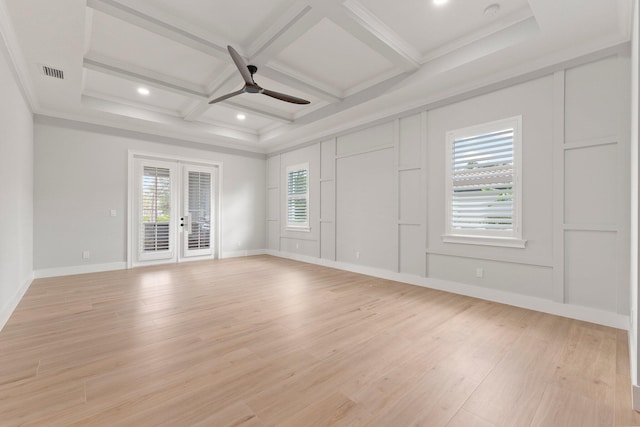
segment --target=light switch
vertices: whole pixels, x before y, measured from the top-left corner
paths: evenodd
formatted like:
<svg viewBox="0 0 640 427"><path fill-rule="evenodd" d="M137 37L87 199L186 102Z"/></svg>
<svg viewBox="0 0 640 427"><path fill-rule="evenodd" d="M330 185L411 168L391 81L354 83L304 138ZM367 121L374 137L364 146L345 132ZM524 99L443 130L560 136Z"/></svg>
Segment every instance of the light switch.
<svg viewBox="0 0 640 427"><path fill-rule="evenodd" d="M115 209L111 209L110 212L110 216L112 217L116 217L117 215L117 211Z"/></svg>

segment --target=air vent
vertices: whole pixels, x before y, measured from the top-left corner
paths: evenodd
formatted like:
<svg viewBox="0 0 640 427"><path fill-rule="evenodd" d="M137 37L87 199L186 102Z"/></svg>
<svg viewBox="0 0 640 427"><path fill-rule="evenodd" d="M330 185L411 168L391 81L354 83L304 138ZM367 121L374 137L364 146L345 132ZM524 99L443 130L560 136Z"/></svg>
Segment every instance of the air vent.
<svg viewBox="0 0 640 427"><path fill-rule="evenodd" d="M51 67L44 65L43 66L43 72L45 76L47 76L59 79L64 79L64 72L61 70Z"/></svg>

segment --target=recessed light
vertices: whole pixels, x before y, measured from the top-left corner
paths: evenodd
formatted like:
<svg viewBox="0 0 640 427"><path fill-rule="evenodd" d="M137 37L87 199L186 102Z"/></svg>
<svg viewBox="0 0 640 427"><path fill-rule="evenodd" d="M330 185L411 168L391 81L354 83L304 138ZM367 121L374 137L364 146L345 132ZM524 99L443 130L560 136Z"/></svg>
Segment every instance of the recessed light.
<svg viewBox="0 0 640 427"><path fill-rule="evenodd" d="M245 120L246 118L245 114L240 113L238 114L237 114L236 118L239 120Z"/></svg>
<svg viewBox="0 0 640 427"><path fill-rule="evenodd" d="M143 87L139 87L137 90L137 91L140 95L147 96L151 93L150 92L149 89Z"/></svg>
<svg viewBox="0 0 640 427"><path fill-rule="evenodd" d="M439 6L442 5L446 4L449 0L433 0L433 2L434 4Z"/></svg>

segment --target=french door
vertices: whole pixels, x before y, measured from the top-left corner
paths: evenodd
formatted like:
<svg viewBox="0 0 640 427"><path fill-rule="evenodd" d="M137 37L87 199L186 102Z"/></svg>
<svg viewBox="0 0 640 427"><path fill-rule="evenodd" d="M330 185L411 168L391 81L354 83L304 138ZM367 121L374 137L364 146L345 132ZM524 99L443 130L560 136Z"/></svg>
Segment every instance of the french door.
<svg viewBox="0 0 640 427"><path fill-rule="evenodd" d="M130 265L135 266L211 258L216 257L216 206L217 167L182 162L141 158L133 158L133 168L132 193L130 247L131 254Z"/></svg>

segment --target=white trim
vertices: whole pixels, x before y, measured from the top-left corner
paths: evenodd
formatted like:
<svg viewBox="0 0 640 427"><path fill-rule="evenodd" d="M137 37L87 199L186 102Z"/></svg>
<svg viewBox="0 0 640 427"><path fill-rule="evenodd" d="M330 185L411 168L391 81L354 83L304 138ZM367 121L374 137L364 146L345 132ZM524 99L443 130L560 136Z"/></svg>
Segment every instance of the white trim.
<svg viewBox="0 0 640 427"><path fill-rule="evenodd" d="M640 411L640 386L633 384L632 385L632 409L637 410L635 411Z"/></svg>
<svg viewBox="0 0 640 427"><path fill-rule="evenodd" d="M188 226L186 229L178 230L179 234L182 234L182 242L179 254L180 263L186 260L192 260L215 259L216 253L216 244L219 240L219 233L216 226L219 214L217 210L217 206L219 198L217 192L217 183L219 172L218 166L210 166L194 165L186 163L180 164L182 171L181 182L182 188L180 192L182 199L180 202L180 210L184 216L188 218L188 223L191 223L188 204L187 205L188 197L189 173L194 172L202 172L210 175L210 180L209 197L210 201L209 214L209 226L218 235L214 235L214 245L211 245L211 240L209 247L204 249L188 249L188 238L183 234L187 232Z"/></svg>
<svg viewBox="0 0 640 427"><path fill-rule="evenodd" d="M553 270L552 275L552 288L554 302L565 303L565 234L564 229L565 207L565 116L565 98L566 74L564 70L558 70L553 75L553 99L552 104L553 122L552 141L553 145L552 154L552 177L553 189L551 193L552 199L552 214L553 218L552 225L553 238L552 243Z"/></svg>
<svg viewBox="0 0 640 427"><path fill-rule="evenodd" d="M136 249L131 246L135 246L132 242L133 223L136 219L133 216L132 209L134 205L134 191L132 191L135 181L135 169L134 160L142 158L150 160L174 162L177 164L186 164L199 166L213 167L217 167L216 180L216 188L213 190L216 197L216 213L217 219L215 229L215 246L212 248L214 253L211 258L214 259L222 253L222 224L223 220L222 215L223 195L222 191L223 187L223 161L214 161L152 152L133 150L128 150L128 177L127 190L128 194L127 201L127 259L126 268L136 267L133 255Z"/></svg>
<svg viewBox="0 0 640 427"><path fill-rule="evenodd" d="M53 268L34 270L34 278L41 278L65 276L72 275L93 273L127 269L127 262L111 262L113 263L93 264Z"/></svg>
<svg viewBox="0 0 640 427"><path fill-rule="evenodd" d="M552 259L526 257L526 260L512 257L499 256L483 253L480 255L462 253L456 250L438 249L433 249L427 248L425 252L428 255L433 255L446 256L450 257L493 261L510 264L516 264L525 265L548 268L555 268Z"/></svg>
<svg viewBox="0 0 640 427"><path fill-rule="evenodd" d="M453 130L446 132L445 169L445 233L442 237L444 242L454 243L502 246L524 248L525 243L522 239L522 145L522 115L515 116L489 122L481 123L463 128ZM513 153L512 194L512 230L493 230L464 228L452 228L453 178L454 144L458 140L502 131L508 129L513 129L512 147ZM481 237L481 239L475 239L471 237ZM466 236L470 239L462 239Z"/></svg>
<svg viewBox="0 0 640 427"><path fill-rule="evenodd" d="M286 223L285 230L290 231L310 232L310 166L308 161L303 163L287 166L285 170L285 225ZM306 222L298 224L289 222L289 198L298 199L306 199ZM289 194L289 175L293 172L304 171L306 171L306 193L303 195L298 194L292 195Z"/></svg>
<svg viewBox="0 0 640 427"><path fill-rule="evenodd" d="M338 269L400 282L491 301L569 318L598 324L624 330L629 330L629 316L619 314L587 307L565 304L531 296L507 292L499 290L445 280L417 276L404 273L398 273L381 269L301 255L270 250L265 250L266 254L274 256Z"/></svg>
<svg viewBox="0 0 640 427"><path fill-rule="evenodd" d="M132 257L132 267L161 263L175 262L178 258L179 248L179 236L177 224L180 209L178 205L178 190L180 177L178 171L179 164L174 161L151 159L133 156L134 176L133 186L128 189L133 195L133 200L137 202L131 205L133 209L128 212L129 222L132 227L132 240L127 243ZM148 167L169 170L170 206L169 221L168 225L169 235L168 250L147 253L143 251L141 237L146 233L142 232L140 219L142 215L141 209L143 196L141 185L143 181L144 171Z"/></svg>
<svg viewBox="0 0 640 427"><path fill-rule="evenodd" d="M285 227L285 231L302 232L311 232L311 227L309 226L295 226L289 225Z"/></svg>
<svg viewBox="0 0 640 427"><path fill-rule="evenodd" d="M477 245L494 246L516 248L525 248L526 240L506 237L488 236L455 235L442 235L442 242L447 243L466 244Z"/></svg>
<svg viewBox="0 0 640 427"><path fill-rule="evenodd" d="M220 257L220 259L234 258L241 257L252 256L263 255L267 254L268 250L262 249L256 249L252 250L232 251L223 252Z"/></svg>
<svg viewBox="0 0 640 427"><path fill-rule="evenodd" d="M566 142L564 142L561 146L565 151L577 149L589 148L594 147L618 144L620 138L616 135L617 136L609 136L600 138L596 138L584 139Z"/></svg>
<svg viewBox="0 0 640 427"><path fill-rule="evenodd" d="M2 330L27 291L32 283L34 278L32 273L23 284L18 288L14 294L6 303L0 310L0 332Z"/></svg>
<svg viewBox="0 0 640 427"><path fill-rule="evenodd" d="M394 149L396 145L390 144L392 145L386 145L354 151L340 154L336 154L336 159L339 159L367 154L376 152L389 149ZM394 119L388 121L390 122L396 119Z"/></svg>

